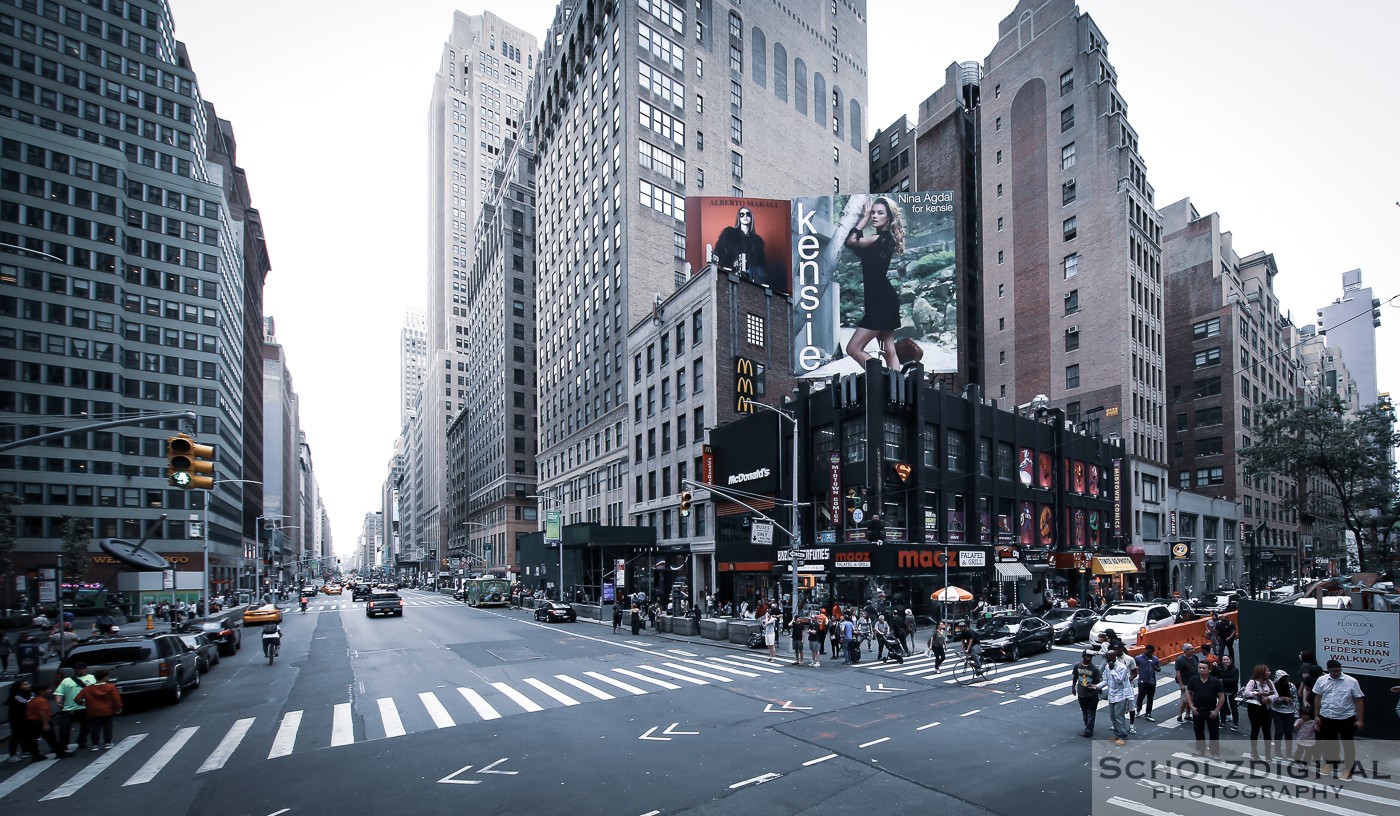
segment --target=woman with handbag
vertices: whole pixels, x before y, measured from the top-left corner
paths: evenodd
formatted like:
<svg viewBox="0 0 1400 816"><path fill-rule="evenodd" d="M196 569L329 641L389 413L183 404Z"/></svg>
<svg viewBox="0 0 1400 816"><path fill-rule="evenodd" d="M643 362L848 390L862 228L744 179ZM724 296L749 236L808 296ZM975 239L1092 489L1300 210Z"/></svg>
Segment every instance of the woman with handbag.
<svg viewBox="0 0 1400 816"><path fill-rule="evenodd" d="M1292 687L1287 672L1281 669L1276 671L1273 678L1276 692L1269 705L1273 718L1273 728L1276 752L1285 757L1293 753L1294 722L1298 711L1297 691Z"/></svg>
<svg viewBox="0 0 1400 816"><path fill-rule="evenodd" d="M1257 664L1252 671L1250 680L1244 688L1241 694L1245 701L1250 723L1251 758L1260 758L1257 740L1261 732L1264 740L1264 753L1262 758L1268 760L1272 759L1272 740L1271 736L1273 715L1268 706L1270 701L1277 693L1276 688L1271 680L1269 667L1265 664Z"/></svg>

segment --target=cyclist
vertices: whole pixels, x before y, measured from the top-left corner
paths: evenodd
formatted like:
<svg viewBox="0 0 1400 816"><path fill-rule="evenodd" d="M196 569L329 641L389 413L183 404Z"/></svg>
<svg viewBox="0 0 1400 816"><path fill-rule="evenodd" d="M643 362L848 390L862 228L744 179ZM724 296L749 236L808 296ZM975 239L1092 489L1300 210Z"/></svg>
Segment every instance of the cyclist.
<svg viewBox="0 0 1400 816"><path fill-rule="evenodd" d="M300 612L304 614L307 610L308 601L307 597L303 595L299 597L299 604Z"/></svg>
<svg viewBox="0 0 1400 816"><path fill-rule="evenodd" d="M280 644L282 636L282 631L277 623L269 623L264 626L261 635L263 646L264 656L275 657L280 651Z"/></svg>
<svg viewBox="0 0 1400 816"><path fill-rule="evenodd" d="M971 625L960 634L963 642L964 660L972 669L975 675L980 676L983 672L983 650L981 644L981 637Z"/></svg>

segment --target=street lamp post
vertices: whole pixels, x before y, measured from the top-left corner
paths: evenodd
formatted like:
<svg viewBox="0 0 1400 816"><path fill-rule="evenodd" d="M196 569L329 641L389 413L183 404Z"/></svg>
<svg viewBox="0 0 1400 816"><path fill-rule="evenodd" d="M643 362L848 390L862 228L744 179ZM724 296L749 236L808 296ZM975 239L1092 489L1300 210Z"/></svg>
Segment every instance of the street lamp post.
<svg viewBox="0 0 1400 816"><path fill-rule="evenodd" d="M799 442L798 423L795 410L789 411L777 408L760 402L750 401L748 404L773 412L792 423L793 430L792 454L791 534L789 564L792 574L792 613L795 618L798 613L797 609L799 580L797 563L794 559L800 551L801 540L799 503Z"/></svg>
<svg viewBox="0 0 1400 816"><path fill-rule="evenodd" d="M546 495L534 494L530 496L548 504L547 506L561 506L559 525L559 536L557 543L559 550L558 565L559 569L558 600L563 601L564 597L564 564L563 553L564 545L563 538L564 520L561 501ZM546 520L546 536L548 529L547 518Z"/></svg>
<svg viewBox="0 0 1400 816"><path fill-rule="evenodd" d="M213 496L213 489L222 484L257 484L261 486L263 483L257 480L217 480L207 494L205 498L203 510L202 531L203 576L202 583L202 617L207 619L209 615L209 595L210 591L209 570L209 506L212 502Z"/></svg>
<svg viewBox="0 0 1400 816"><path fill-rule="evenodd" d="M263 526L266 521L273 518L291 518L292 516L284 514L265 514L257 517L258 526L255 529L255 570L253 594L256 598L261 588L261 542L260 533Z"/></svg>

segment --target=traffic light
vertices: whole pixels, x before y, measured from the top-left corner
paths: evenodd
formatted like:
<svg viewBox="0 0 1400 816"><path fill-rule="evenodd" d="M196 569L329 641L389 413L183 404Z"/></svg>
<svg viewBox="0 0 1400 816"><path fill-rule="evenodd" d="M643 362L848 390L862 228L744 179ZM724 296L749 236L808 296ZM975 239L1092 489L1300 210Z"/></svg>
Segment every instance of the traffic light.
<svg viewBox="0 0 1400 816"><path fill-rule="evenodd" d="M862 502L860 497L853 488L847 494L845 498L845 507L847 518L847 524L852 525L859 524L862 517L858 514L861 509Z"/></svg>
<svg viewBox="0 0 1400 816"><path fill-rule="evenodd" d="M181 433L167 439L168 476L170 483L184 489L211 489L214 485L214 447L201 445L190 435Z"/></svg>
<svg viewBox="0 0 1400 816"><path fill-rule="evenodd" d="M689 491L682 491L680 495L680 514L683 516L687 516L690 514L691 508L692 493Z"/></svg>
<svg viewBox="0 0 1400 816"><path fill-rule="evenodd" d="M799 589L814 589L816 585L816 577L813 575L798 575L798 581Z"/></svg>

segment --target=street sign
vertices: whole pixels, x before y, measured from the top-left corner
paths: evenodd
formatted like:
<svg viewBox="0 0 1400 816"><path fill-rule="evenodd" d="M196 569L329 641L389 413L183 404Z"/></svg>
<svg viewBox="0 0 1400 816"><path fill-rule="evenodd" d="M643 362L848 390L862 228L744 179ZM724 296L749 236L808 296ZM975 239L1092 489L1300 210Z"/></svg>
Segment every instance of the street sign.
<svg viewBox="0 0 1400 816"><path fill-rule="evenodd" d="M771 546L773 542L773 526L772 522L755 520L752 524L751 531L751 543L758 545Z"/></svg>
<svg viewBox="0 0 1400 816"><path fill-rule="evenodd" d="M1257 556L1259 560L1272 560L1274 557L1274 552L1270 550L1263 550L1258 553Z"/></svg>

